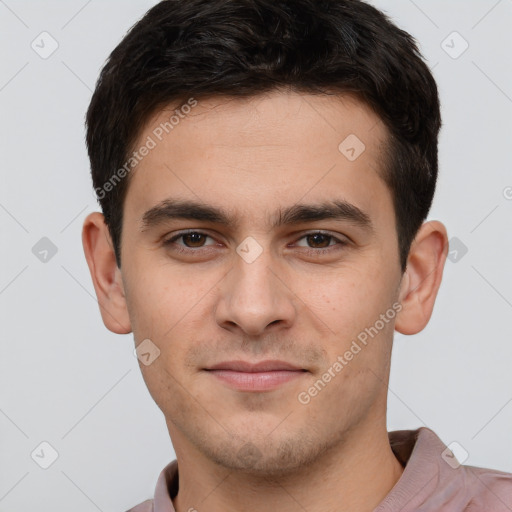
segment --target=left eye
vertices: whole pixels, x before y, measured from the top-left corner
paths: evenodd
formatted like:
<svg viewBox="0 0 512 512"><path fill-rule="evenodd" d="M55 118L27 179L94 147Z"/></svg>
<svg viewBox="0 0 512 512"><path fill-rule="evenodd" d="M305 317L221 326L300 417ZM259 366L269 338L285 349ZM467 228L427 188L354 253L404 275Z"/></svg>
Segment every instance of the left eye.
<svg viewBox="0 0 512 512"><path fill-rule="evenodd" d="M313 248L322 249L328 247L337 243L341 243L341 241L333 236L325 233L314 233L308 234L300 238L299 240L305 240L308 248ZM299 246L304 247L304 245L296 244ZM336 243L330 243L334 241Z"/></svg>

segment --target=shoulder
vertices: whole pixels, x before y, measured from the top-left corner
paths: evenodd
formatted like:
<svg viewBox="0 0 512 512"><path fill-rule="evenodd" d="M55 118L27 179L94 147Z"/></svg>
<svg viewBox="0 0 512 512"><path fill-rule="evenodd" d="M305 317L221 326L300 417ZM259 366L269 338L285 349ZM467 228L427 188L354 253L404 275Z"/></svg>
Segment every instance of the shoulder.
<svg viewBox="0 0 512 512"><path fill-rule="evenodd" d="M487 510L491 510L495 512L507 512L512 510L512 474L496 470L472 466L463 466L467 476L467 484L472 494L470 503L467 509L470 512L483 510L482 506Z"/></svg>
<svg viewBox="0 0 512 512"><path fill-rule="evenodd" d="M149 499L145 501L128 510L127 512L153 512L153 499Z"/></svg>

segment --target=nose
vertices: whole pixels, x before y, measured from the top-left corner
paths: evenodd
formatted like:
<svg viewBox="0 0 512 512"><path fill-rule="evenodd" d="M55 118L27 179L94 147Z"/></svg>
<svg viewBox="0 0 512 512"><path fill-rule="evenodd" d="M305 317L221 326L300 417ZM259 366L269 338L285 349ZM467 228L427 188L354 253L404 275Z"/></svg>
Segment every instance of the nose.
<svg viewBox="0 0 512 512"><path fill-rule="evenodd" d="M291 289L287 285L284 275L271 260L270 256L264 251L255 261L248 263L238 256L235 261L234 267L220 284L220 295L216 310L216 320L219 326L234 332L241 329L245 335L256 336L279 329L288 328L294 323L296 315L295 297Z"/></svg>

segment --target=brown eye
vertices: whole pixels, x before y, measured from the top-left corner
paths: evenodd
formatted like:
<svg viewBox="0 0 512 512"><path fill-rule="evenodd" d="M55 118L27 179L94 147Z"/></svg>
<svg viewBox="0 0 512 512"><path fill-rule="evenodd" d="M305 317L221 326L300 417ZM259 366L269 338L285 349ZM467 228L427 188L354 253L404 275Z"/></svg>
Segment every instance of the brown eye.
<svg viewBox="0 0 512 512"><path fill-rule="evenodd" d="M317 248L324 248L329 246L331 241L333 238L332 236L320 233L316 233L305 236L310 247Z"/></svg>
<svg viewBox="0 0 512 512"><path fill-rule="evenodd" d="M181 250L185 251L189 249L192 251L195 249L205 248L214 245L212 237L204 233L196 231L191 231L187 232L182 232L162 242L164 246L175 249L179 251ZM211 243L207 243L209 238Z"/></svg>
<svg viewBox="0 0 512 512"><path fill-rule="evenodd" d="M195 247L195 248L203 246L207 236L201 233L195 232L187 234L181 236L185 245L188 247Z"/></svg>
<svg viewBox="0 0 512 512"><path fill-rule="evenodd" d="M327 256L329 254L333 254L344 249L349 243L347 239L342 235L338 237L326 232L317 232L305 233L295 244L296 247L300 248L300 253L314 258L317 257Z"/></svg>

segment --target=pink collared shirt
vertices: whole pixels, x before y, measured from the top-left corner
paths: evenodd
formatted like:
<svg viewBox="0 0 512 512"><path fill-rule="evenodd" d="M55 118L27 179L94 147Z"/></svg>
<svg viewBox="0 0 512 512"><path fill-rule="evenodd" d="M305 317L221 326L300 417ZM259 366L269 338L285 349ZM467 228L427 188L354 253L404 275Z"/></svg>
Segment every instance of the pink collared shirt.
<svg viewBox="0 0 512 512"><path fill-rule="evenodd" d="M388 433L392 450L397 458L405 468L399 480L384 499L372 512L512 512L512 474L494 470L470 466L460 465L457 460L433 431L425 427L414 430L393 431ZM163 469L157 481L154 498L146 501L131 509L127 512L176 512L171 499L178 493L178 462L174 460Z"/></svg>

